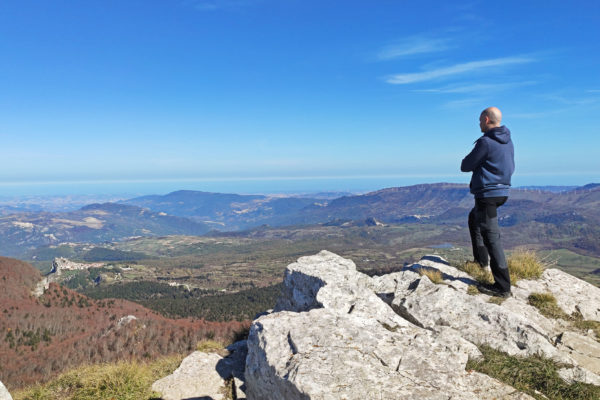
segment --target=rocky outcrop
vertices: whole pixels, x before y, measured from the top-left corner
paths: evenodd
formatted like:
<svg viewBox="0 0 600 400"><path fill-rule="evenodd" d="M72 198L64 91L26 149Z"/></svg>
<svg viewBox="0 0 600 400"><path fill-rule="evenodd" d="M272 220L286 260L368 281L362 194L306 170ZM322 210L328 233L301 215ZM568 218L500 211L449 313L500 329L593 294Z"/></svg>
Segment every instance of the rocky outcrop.
<svg viewBox="0 0 600 400"><path fill-rule="evenodd" d="M105 264L104 262L88 263L79 263L71 261L63 257L56 257L53 261L51 273L55 273L59 276L63 270L86 270L90 268L98 268L104 266Z"/></svg>
<svg viewBox="0 0 600 400"><path fill-rule="evenodd" d="M0 400L13 400L12 397L2 382L0 380Z"/></svg>
<svg viewBox="0 0 600 400"><path fill-rule="evenodd" d="M63 257L58 257L53 260L52 268L50 272L37 284L32 293L34 296L39 297L43 295L45 290L49 288L50 283L59 281L62 271L67 270L86 270L90 268L97 268L102 267L106 264L104 262L92 263L79 263L71 261Z"/></svg>
<svg viewBox="0 0 600 400"><path fill-rule="evenodd" d="M255 320L250 331L245 375L248 399L368 399L372 398L421 399L459 398L464 399L524 399L530 397L490 377L465 369L468 359L482 357L477 346L486 345L513 355L527 356L540 354L571 366L561 371L564 379L594 382L599 372L592 361L600 354L587 341L596 342L592 338L566 331L565 323L548 319L527 303L529 283L518 289L519 294L500 305L488 302L489 296L467 294L468 285L476 283L468 275L450 266L441 258L427 257L397 273L371 278L357 271L353 262L323 250L319 255L301 258L287 268L284 279L285 288L274 311ZM423 269L434 269L442 272L442 284L435 284L418 272ZM563 288L565 299L570 289L578 292L579 285ZM600 290L592 286L590 297L596 296ZM544 276L556 276L552 270Z"/></svg>
<svg viewBox="0 0 600 400"><path fill-rule="evenodd" d="M274 310L259 317L252 324L248 340L230 346L231 355L225 358L196 352L186 359L174 374L157 382L153 388L162 393L165 399L200 398L220 399L229 387L235 398L282 400L375 399L531 399L527 395L484 374L466 370L467 360L483 357L478 346L486 345L512 355L527 356L538 354L563 363L558 375L568 382L600 383L600 346L592 332L575 332L568 322L546 318L526 301L533 291L555 292L562 308L595 318L600 290L556 270L547 270L539 281L523 281L513 288L514 296L499 304L489 303L490 297L483 294L469 295L468 286L476 283L469 275L452 267L440 257L428 256L399 272L372 278L357 271L353 262L326 251L301 259L287 267L284 278L284 288ZM435 285L423 272L428 269L440 272L443 281ZM558 288L560 280L570 283Z"/></svg>

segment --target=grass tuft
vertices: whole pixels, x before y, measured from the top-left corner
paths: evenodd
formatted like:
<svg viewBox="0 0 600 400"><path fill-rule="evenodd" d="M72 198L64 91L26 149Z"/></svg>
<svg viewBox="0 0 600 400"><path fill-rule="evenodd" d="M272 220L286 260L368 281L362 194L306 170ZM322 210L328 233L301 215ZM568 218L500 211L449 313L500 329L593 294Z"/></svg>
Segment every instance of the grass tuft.
<svg viewBox="0 0 600 400"><path fill-rule="evenodd" d="M145 399L156 397L156 393L152 392L151 385L157 380L172 373L181 363L183 356L176 355L159 359L151 363L145 364L134 361L127 361L110 364L105 364L82 366L62 374L45 384L15 392L13 396L15 400L108 400L112 399L131 400Z"/></svg>
<svg viewBox="0 0 600 400"><path fill-rule="evenodd" d="M457 268L465 272L471 276L477 281L481 283L485 283L490 284L494 282L493 277L490 271L481 267L478 263L469 261L457 266Z"/></svg>
<svg viewBox="0 0 600 400"><path fill-rule="evenodd" d="M216 353L222 356L226 356L228 352L225 348L224 344L218 341L212 340L203 340L198 343L196 349L198 351L206 353Z"/></svg>
<svg viewBox="0 0 600 400"><path fill-rule="evenodd" d="M558 369L565 366L539 356L523 358L511 356L487 346L481 346L480 350L484 357L478 360L470 360L467 364L467 370L474 370L486 374L538 399L564 400L568 399L577 400L591 400L600 398L600 387L576 382L571 384L564 382L558 375Z"/></svg>
<svg viewBox="0 0 600 400"><path fill-rule="evenodd" d="M522 279L539 279L546 268L552 265L553 262L548 259L542 259L534 250L517 250L511 254L507 261L512 285L513 284Z"/></svg>
<svg viewBox="0 0 600 400"><path fill-rule="evenodd" d="M418 273L423 276L423 275L428 277L433 284L438 284L443 283L443 278L442 273L438 270L433 269L429 268L418 268Z"/></svg>
<svg viewBox="0 0 600 400"><path fill-rule="evenodd" d="M467 289L467 294L472 295L478 295L480 293L476 286L474 285L469 285Z"/></svg>
<svg viewBox="0 0 600 400"><path fill-rule="evenodd" d="M537 308L541 314L548 318L569 320L569 317L557 304L556 298L550 293L531 293L528 297L528 303L533 306Z"/></svg>

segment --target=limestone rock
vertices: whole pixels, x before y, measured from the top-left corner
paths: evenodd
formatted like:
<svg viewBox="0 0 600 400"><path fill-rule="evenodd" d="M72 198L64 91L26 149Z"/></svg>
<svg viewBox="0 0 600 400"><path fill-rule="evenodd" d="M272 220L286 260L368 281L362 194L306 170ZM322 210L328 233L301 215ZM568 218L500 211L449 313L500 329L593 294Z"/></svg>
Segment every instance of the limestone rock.
<svg viewBox="0 0 600 400"><path fill-rule="evenodd" d="M558 306L565 312L569 314L576 312L580 313L584 319L589 320L600 321L600 288L583 281L567 273L557 269L546 269L539 280L524 280L517 283L518 287L523 290L514 290L515 296L525 298L534 292L543 293L549 292L553 294L557 301Z"/></svg>
<svg viewBox="0 0 600 400"><path fill-rule="evenodd" d="M573 332L565 332L557 338L557 347L571 357L582 367L596 374L600 374L600 343L590 337L581 335Z"/></svg>
<svg viewBox="0 0 600 400"><path fill-rule="evenodd" d="M600 386L600 376L596 375L585 369L580 367L573 368L562 368L558 370L558 373L561 378L568 383L578 382Z"/></svg>
<svg viewBox="0 0 600 400"><path fill-rule="evenodd" d="M179 367L170 375L155 382L151 389L161 394L163 400L173 400L197 398L210 398L214 400L226 399L231 398L224 395L232 388L226 385L226 381L233 379L235 393L237 399L245 399L244 369L247 352L247 345L245 340L234 343L227 348L230 353L226 358L214 353L205 353L198 351L194 352L184 359Z"/></svg>
<svg viewBox="0 0 600 400"><path fill-rule="evenodd" d="M276 306L274 311L291 311L300 312L322 307L331 309L341 313L351 313L355 315L377 320L391 329L410 325L409 322L395 314L372 290L373 283L370 277L357 271L354 262L327 251L322 251L314 256L301 257L297 262L289 265L285 271L283 292Z"/></svg>
<svg viewBox="0 0 600 400"><path fill-rule="evenodd" d="M248 399L294 400L299 399L339 399L356 400L385 398L402 399L447 399L453 397L464 399L487 399L504 398L525 399L530 397L518 393L512 388L482 374L465 371L465 363L474 348L462 340L452 341L440 334L411 326L403 327L394 332L387 329L375 320L349 314L341 314L328 309L314 309L303 313L281 312L262 317L253 323L248 341L249 352L246 362L246 378Z"/></svg>
<svg viewBox="0 0 600 400"><path fill-rule="evenodd" d="M450 286L442 284L437 285L432 283L426 276L416 277L408 286L399 288L395 295L392 305L395 311L405 318L424 328L436 330L440 326L452 328L459 332L461 336L472 343L489 345L494 348L512 355L531 356L538 353L562 362L571 362L569 358L558 352L550 341L550 337L542 328L531 321L498 305L490 303L484 300L483 296L471 296ZM538 319L543 321L541 314ZM552 326L549 321L547 325Z"/></svg>
<svg viewBox="0 0 600 400"><path fill-rule="evenodd" d="M261 317L254 321L250 331L245 375L248 399L360 399L383 398L406 399L446 399L450 397L465 399L524 399L529 397L485 375L464 371L467 360L481 355L475 345L463 339L457 330L442 326L435 330L420 327L394 313L385 300L392 293L414 291L413 285L420 275L409 270L386 277L371 278L356 271L354 263L329 252L324 251L315 256L303 257L287 268L284 280L285 289L273 313Z"/></svg>
<svg viewBox="0 0 600 400"><path fill-rule="evenodd" d="M164 400L178 400L206 396L216 400L221 400L225 399L224 394L225 390L224 379L217 371L217 365L223 358L217 354L211 353L204 353L197 351L191 354L183 360L180 366L170 375L155 382L152 386L152 390L159 392Z"/></svg>
<svg viewBox="0 0 600 400"><path fill-rule="evenodd" d="M2 382L0 380L0 400L12 400L12 397Z"/></svg>

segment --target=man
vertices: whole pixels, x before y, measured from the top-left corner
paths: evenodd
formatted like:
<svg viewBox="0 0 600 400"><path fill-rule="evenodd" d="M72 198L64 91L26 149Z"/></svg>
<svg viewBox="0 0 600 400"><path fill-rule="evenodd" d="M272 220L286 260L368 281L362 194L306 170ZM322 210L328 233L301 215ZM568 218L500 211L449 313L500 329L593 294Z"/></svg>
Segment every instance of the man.
<svg viewBox="0 0 600 400"><path fill-rule="evenodd" d="M494 285L481 285L479 291L493 296L506 297L511 296L511 286L509 273L504 252L501 244L497 213L497 208L504 204L508 198L512 175L514 171L514 150L509 129L501 125L502 115L499 109L495 107L489 107L482 112L479 119L482 135L475 143L473 150L461 162L461 172L472 172L472 177L470 183L470 190L475 198L475 205L469 215L468 222L473 251L474 259L484 269L489 264L495 281Z"/></svg>

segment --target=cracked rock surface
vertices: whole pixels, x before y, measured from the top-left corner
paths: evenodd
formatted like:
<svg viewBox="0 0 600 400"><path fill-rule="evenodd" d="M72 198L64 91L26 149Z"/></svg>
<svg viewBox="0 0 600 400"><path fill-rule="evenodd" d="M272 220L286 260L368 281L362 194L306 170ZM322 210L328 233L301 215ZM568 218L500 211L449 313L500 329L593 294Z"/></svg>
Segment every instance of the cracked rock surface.
<svg viewBox="0 0 600 400"><path fill-rule="evenodd" d="M448 284L435 285L409 267L402 272L371 278L357 271L353 262L325 250L314 256L304 257L287 267L284 282L285 288L274 312L254 320L249 336L245 375L248 399L374 399L383 398L406 399L526 399L530 397L486 375L464 369L468 359L482 357L476 345L487 343L484 339L504 330L509 332L494 344L501 344L515 354L542 352L550 357L571 362L570 357L556 349L543 326L554 328L554 324L527 321L524 317L487 302L487 296L470 296L466 292L472 278L437 259L422 260L430 269L439 265ZM463 328L474 321L479 323L467 332Z"/></svg>

